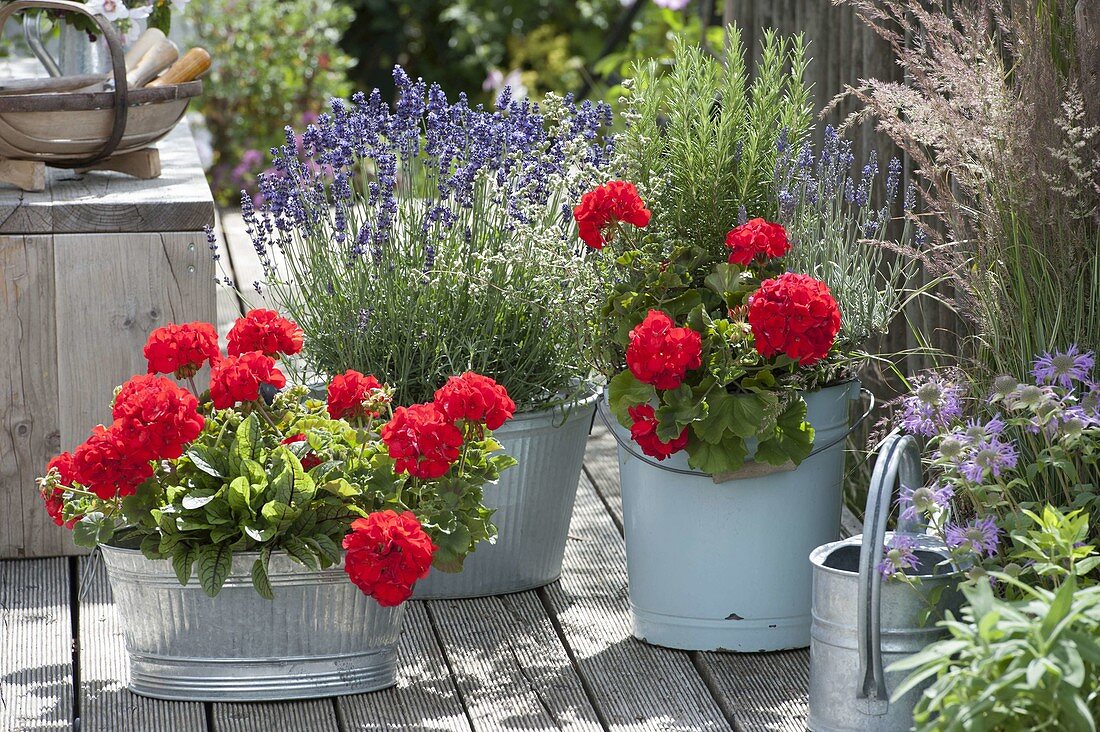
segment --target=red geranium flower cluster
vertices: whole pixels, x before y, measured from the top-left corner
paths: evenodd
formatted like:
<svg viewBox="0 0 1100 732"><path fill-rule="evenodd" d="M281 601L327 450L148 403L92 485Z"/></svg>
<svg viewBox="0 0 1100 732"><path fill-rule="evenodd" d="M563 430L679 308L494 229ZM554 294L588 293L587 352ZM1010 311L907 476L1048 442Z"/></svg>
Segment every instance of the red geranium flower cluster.
<svg viewBox="0 0 1100 732"><path fill-rule="evenodd" d="M213 406L218 409L230 408L241 402L254 401L259 398L261 384L268 384L281 389L286 383L286 378L277 367L274 359L258 351L253 351L222 359L214 365L211 372L210 392Z"/></svg>
<svg viewBox="0 0 1100 732"><path fill-rule="evenodd" d="M630 332L626 358L627 364L631 372L638 380L652 385L659 389L672 389L679 386L687 371L701 367L701 350L702 340L700 334L688 327L675 327L671 317L659 310L650 310L643 321Z"/></svg>
<svg viewBox="0 0 1100 732"><path fill-rule="evenodd" d="M458 458L463 441L462 433L447 418L435 404L429 403L396 408L392 418L381 430L381 437L395 463L395 473L406 472L415 477L426 479L434 479L443 476Z"/></svg>
<svg viewBox="0 0 1100 732"><path fill-rule="evenodd" d="M73 456L68 452L64 452L49 461L46 469L47 473L55 469L59 472L60 480L60 486L49 490L43 489L41 493L48 513L55 524L71 530L80 517L78 516L66 521L63 516L64 501L62 496L64 488L71 486L75 479L75 470L73 464Z"/></svg>
<svg viewBox="0 0 1100 732"><path fill-rule="evenodd" d="M144 355L148 362L148 374L170 373L181 379L193 377L204 364L216 362L221 356L216 329L208 323L194 322L180 325L170 324L154 330L149 336L143 350Z"/></svg>
<svg viewBox="0 0 1100 732"><path fill-rule="evenodd" d="M392 510L385 510L355 520L343 541L345 556L345 570L352 582L365 594L373 598L384 607L398 606L410 597L415 582L428 576L434 553L438 548L424 530L413 512L407 511L399 514Z"/></svg>
<svg viewBox="0 0 1100 732"><path fill-rule="evenodd" d="M458 376L452 376L445 385L434 393L434 403L445 416L454 423L460 420L482 423L490 430L497 430L514 414L516 405L504 388L491 378L470 371Z"/></svg>
<svg viewBox="0 0 1100 732"><path fill-rule="evenodd" d="M650 221L651 214L640 197L634 184L623 181L611 181L585 194L573 212L578 225L579 236L589 248L600 249L611 239L613 225L619 222L626 222L640 228L646 227Z"/></svg>
<svg viewBox="0 0 1100 732"><path fill-rule="evenodd" d="M654 408L648 404L640 404L627 409L633 423L630 429L632 438L640 447L645 454L662 461L685 448L688 441L688 427L684 428L679 436L672 441L666 442L659 439L657 435L657 421Z"/></svg>
<svg viewBox="0 0 1100 732"><path fill-rule="evenodd" d="M840 329L841 317L838 305L824 282L804 274L786 273L778 277L762 282L758 291L750 297L747 317L752 330L757 351L767 359L778 353L785 354L803 366L812 364L826 357Z"/></svg>
<svg viewBox="0 0 1100 732"><path fill-rule="evenodd" d="M313 452L309 452L300 458L300 462L304 470L308 471L317 466L322 464L322 460ZM281 444L286 445L290 445L307 442L307 436L303 433L297 433L282 440Z"/></svg>
<svg viewBox="0 0 1100 732"><path fill-rule="evenodd" d="M754 218L728 232L725 245L730 249L728 263L749 266L758 255L767 258L783 257L791 248L784 227L778 224L769 222L762 218Z"/></svg>
<svg viewBox="0 0 1100 732"><path fill-rule="evenodd" d="M291 355L299 353L303 346L303 331L298 325L280 316L275 311L266 309L253 309L237 320L227 336L229 355L235 356L258 350L271 358L280 354Z"/></svg>
<svg viewBox="0 0 1100 732"><path fill-rule="evenodd" d="M97 426L88 439L74 450L72 457L72 469L75 480L104 500L133 494L141 483L153 475L153 470L150 462L137 456L130 441L116 423L109 427Z"/></svg>
<svg viewBox="0 0 1100 732"><path fill-rule="evenodd" d="M390 401L390 397L382 390L382 384L372 375L365 375L350 369L343 374L334 376L331 380L328 389L327 405L329 415L333 419L373 418L379 415L382 406Z"/></svg>
<svg viewBox="0 0 1100 732"><path fill-rule="evenodd" d="M132 377L118 392L112 412L115 422L112 428L119 430L138 458L149 460L180 457L184 445L195 439L202 431L205 421L198 411L198 402L195 396L165 378L152 375Z"/></svg>

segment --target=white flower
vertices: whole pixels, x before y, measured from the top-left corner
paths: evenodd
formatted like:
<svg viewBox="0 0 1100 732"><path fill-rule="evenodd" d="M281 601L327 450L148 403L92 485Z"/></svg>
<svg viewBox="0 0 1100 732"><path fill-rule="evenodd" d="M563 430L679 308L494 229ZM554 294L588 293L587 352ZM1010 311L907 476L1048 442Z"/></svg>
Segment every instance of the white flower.
<svg viewBox="0 0 1100 732"><path fill-rule="evenodd" d="M128 18L130 17L130 11L123 0L90 0L86 3L87 8L90 13L103 16L108 20L113 22Z"/></svg>

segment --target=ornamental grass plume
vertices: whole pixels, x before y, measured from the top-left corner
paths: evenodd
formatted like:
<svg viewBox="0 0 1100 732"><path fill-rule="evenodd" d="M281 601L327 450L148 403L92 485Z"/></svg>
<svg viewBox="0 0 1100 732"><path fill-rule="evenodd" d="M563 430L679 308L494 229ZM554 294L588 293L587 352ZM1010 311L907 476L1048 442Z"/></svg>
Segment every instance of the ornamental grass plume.
<svg viewBox="0 0 1100 732"><path fill-rule="evenodd" d="M910 0L833 0L851 6L860 18L891 45L906 76L905 84L871 79L845 91L864 105L849 122L870 118L913 158L929 209L946 231L922 223L933 245L912 252L933 274L947 278L953 291L948 299L965 320L971 335L967 356L976 356L991 375L1007 373L1023 379L1035 353L1074 344L1100 345L1100 69L1100 5L1088 0L995 0L980 3L914 2Z"/></svg>
<svg viewBox="0 0 1100 732"><path fill-rule="evenodd" d="M607 106L549 95L539 101L513 99L506 88L492 109L471 106L463 93L450 100L439 86L412 79L396 67L396 102L387 105L379 91L355 95L349 103L333 99L331 109L298 137L288 128L286 145L275 151L274 173L260 180L261 206L244 196L243 216L264 268L266 294L301 325L306 340L302 355L308 371L336 375L350 369L373 374L394 387L393 401L401 406L432 400L434 387L454 374L474 370L502 384L521 411L564 403L590 388L592 375L583 313L595 310L599 288L574 233L571 203L581 192L608 180L609 148L601 133L611 120Z"/></svg>

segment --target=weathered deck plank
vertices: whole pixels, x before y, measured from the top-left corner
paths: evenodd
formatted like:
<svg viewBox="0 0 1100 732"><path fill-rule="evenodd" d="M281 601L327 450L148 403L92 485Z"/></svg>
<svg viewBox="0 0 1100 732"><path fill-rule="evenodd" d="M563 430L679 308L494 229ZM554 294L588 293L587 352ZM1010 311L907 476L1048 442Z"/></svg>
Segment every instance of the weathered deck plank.
<svg viewBox="0 0 1100 732"><path fill-rule="evenodd" d="M0 730L72 730L73 676L72 631L70 607L69 562L64 558L0 561L0 630L3 639L0 643Z"/></svg>
<svg viewBox="0 0 1100 732"><path fill-rule="evenodd" d="M212 732L312 732L340 732L333 701L329 699L275 703L221 703L212 705Z"/></svg>
<svg viewBox="0 0 1100 732"><path fill-rule="evenodd" d="M600 730L601 726L596 712L587 697L582 683L536 594L527 592L475 600L433 601L427 604L473 725L476 730L529 729Z"/></svg>
<svg viewBox="0 0 1100 732"><path fill-rule="evenodd" d="M337 709L345 732L361 732L383 730L418 729L430 732L468 732L472 729L454 681L432 627L426 604L422 602L411 602L408 608L399 649L399 663L398 686L380 692L337 698Z"/></svg>
<svg viewBox="0 0 1100 732"><path fill-rule="evenodd" d="M129 669L120 619L113 601L105 569L101 563L86 581L89 585L79 607L81 732L207 732L204 704L198 702L172 702L150 699L133 694L126 687L129 677ZM82 575L91 560L82 557L79 564Z"/></svg>
<svg viewBox="0 0 1100 732"><path fill-rule="evenodd" d="M581 476L561 581L541 590L572 650L577 664L611 730L726 730L731 726L698 674L688 654L645 644L631 636L624 543L587 476Z"/></svg>

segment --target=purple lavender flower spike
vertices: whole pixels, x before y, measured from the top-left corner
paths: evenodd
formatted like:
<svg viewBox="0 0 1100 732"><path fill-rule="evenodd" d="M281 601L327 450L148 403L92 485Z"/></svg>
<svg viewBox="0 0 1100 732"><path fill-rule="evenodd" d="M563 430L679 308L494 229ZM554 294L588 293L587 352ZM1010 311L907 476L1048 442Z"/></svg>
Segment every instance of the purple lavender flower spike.
<svg viewBox="0 0 1100 732"><path fill-rule="evenodd" d="M946 542L949 547L962 549L973 553L981 557L989 557L995 555L999 546L999 536L1000 532L992 517L986 517L982 519L975 519L965 524L949 524L946 528Z"/></svg>
<svg viewBox="0 0 1100 732"><path fill-rule="evenodd" d="M1095 354L1091 351L1081 351L1075 343L1064 351L1045 352L1033 364L1032 374L1040 384L1057 385L1067 389L1073 388L1075 382L1086 383L1089 379L1091 372L1095 365Z"/></svg>

